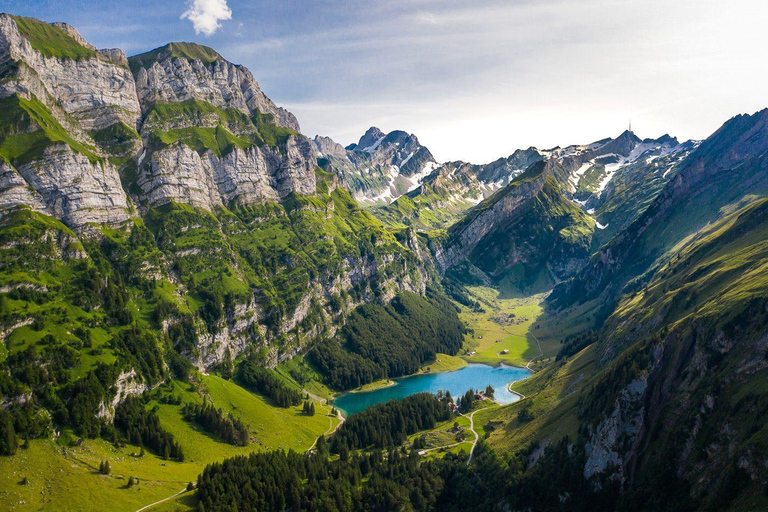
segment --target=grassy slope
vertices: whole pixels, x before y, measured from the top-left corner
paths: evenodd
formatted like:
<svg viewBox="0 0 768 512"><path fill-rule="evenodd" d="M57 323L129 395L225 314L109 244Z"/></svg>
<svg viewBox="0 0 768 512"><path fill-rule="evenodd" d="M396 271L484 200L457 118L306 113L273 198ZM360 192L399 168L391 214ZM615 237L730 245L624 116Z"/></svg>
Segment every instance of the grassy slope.
<svg viewBox="0 0 768 512"><path fill-rule="evenodd" d="M462 356L466 361L496 365L502 363L524 366L530 361L540 356L537 344L530 330L530 326L542 314L541 303L544 298L541 294L532 296L515 298L505 298L495 289L477 286L468 289L475 299L479 301L486 312L479 313L462 306L460 318L475 331L465 335L465 342ZM542 343L542 351L545 357L554 355L558 349L557 343ZM508 354L499 354L504 350L509 350ZM474 351L475 355L467 355Z"/></svg>
<svg viewBox="0 0 768 512"><path fill-rule="evenodd" d="M73 150L86 156L92 162L96 162L101 159L94 153L94 149L73 139L61 125L52 115L48 108L35 98L27 99L16 94L0 99L0 158L17 166L32 162L40 157L45 149L57 143L63 143L67 145Z"/></svg>
<svg viewBox="0 0 768 512"><path fill-rule="evenodd" d="M200 154L210 151L219 157L228 154L236 148L245 149L255 146L267 145L274 148L280 147L292 136L298 135L293 130L275 125L272 115L258 113L251 118L242 112L233 108L224 109L194 98L178 103L154 103L147 113L142 132L149 140L150 147L154 150L158 150L180 141Z"/></svg>
<svg viewBox="0 0 768 512"><path fill-rule="evenodd" d="M574 438L579 426L576 407L579 395L578 391L596 371L594 360L594 347L589 347L567 361L562 361L549 366L529 378L514 384L511 389L525 396L525 399L499 408L479 419L490 421L494 428L489 437L489 441L494 448L503 451L515 451L524 448L533 441L555 442L566 435ZM520 409L529 408L534 419L524 422L518 418Z"/></svg>
<svg viewBox="0 0 768 512"><path fill-rule="evenodd" d="M12 16L22 36L28 40L34 49L48 57L77 60L97 57L97 52L80 44L59 27L35 19L19 16Z"/></svg>
<svg viewBox="0 0 768 512"><path fill-rule="evenodd" d="M0 457L0 497L15 510L36 510L40 508L62 510L102 510L103 503L110 503L110 510L136 510L142 506L172 495L185 487L187 482L194 481L206 464L236 455L271 449L290 449L301 451L307 450L317 437L335 427L339 420L330 416L330 408L318 403L316 416L309 417L302 414L300 406L284 409L271 406L261 397L217 376L204 376L201 389L217 406L240 417L250 426L255 441L247 447L237 447L220 442L182 419L179 405L150 403L150 407L157 405L161 423L182 444L186 459L183 463L166 461L147 451L143 457L138 456L139 448L128 445L120 449L101 439L87 440L79 447L63 446L49 440L32 440L29 449L20 449L16 457ZM171 392L163 386L161 393L182 396L185 401L202 402L201 396L187 385L174 381ZM110 477L98 474L98 465L103 460L109 460L112 470ZM130 489L125 486L129 476L139 477L140 485ZM17 484L25 475L30 483L25 486Z"/></svg>

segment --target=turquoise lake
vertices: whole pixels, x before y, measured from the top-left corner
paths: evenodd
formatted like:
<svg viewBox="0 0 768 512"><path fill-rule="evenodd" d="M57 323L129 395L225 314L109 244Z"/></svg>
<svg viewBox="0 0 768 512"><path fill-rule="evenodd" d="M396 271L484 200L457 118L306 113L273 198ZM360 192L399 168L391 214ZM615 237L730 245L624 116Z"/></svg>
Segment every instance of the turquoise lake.
<svg viewBox="0 0 768 512"><path fill-rule="evenodd" d="M439 390L449 391L454 398L463 394L469 389L484 390L489 384L495 389L495 400L504 405L518 400L519 396L507 390L509 383L521 380L531 375L528 369L503 365L497 367L481 364L469 364L464 368L450 372L417 375L394 380L395 384L388 387L366 392L355 392L342 395L334 401L333 405L347 415L362 411L373 405L395 399L400 399L419 392L430 392L435 393Z"/></svg>

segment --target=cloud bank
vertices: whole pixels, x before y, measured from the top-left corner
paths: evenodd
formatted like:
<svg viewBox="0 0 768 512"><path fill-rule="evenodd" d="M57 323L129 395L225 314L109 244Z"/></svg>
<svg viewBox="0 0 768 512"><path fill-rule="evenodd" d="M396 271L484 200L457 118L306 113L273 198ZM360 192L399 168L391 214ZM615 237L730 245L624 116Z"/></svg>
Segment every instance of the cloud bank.
<svg viewBox="0 0 768 512"><path fill-rule="evenodd" d="M232 12L227 4L227 0L193 0L189 2L189 8L181 15L181 19L189 19L193 24L196 34L203 34L206 36L212 36L221 26L219 22L223 20L229 20L232 16Z"/></svg>

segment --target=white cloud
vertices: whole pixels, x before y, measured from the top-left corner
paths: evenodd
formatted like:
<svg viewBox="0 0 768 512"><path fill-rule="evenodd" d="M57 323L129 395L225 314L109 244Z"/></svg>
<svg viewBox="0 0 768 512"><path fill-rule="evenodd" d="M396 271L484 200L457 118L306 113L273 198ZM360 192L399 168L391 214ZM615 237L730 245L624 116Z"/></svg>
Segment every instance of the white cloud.
<svg viewBox="0 0 768 512"><path fill-rule="evenodd" d="M206 36L210 36L216 32L221 26L219 22L223 20L229 20L232 16L232 12L227 4L227 0L191 0L189 3L189 8L181 15L181 19L189 19L193 24L196 34L202 33Z"/></svg>

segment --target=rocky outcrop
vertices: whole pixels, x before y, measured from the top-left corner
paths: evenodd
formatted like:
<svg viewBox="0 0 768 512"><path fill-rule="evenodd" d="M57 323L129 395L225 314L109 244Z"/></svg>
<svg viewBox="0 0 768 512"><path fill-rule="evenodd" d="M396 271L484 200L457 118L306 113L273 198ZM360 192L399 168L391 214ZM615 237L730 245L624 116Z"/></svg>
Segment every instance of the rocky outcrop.
<svg viewBox="0 0 768 512"><path fill-rule="evenodd" d="M137 396L148 390L149 386L141 380L133 368L129 372L122 371L117 378L114 384L115 395L109 403L101 402L97 416L110 424L114 419L115 410L117 406L131 396Z"/></svg>
<svg viewBox="0 0 768 512"><path fill-rule="evenodd" d="M35 210L51 215L53 212L48 208L39 192L30 186L19 172L8 163L0 163L0 212L12 209L21 205L25 205Z"/></svg>
<svg viewBox="0 0 768 512"><path fill-rule="evenodd" d="M228 62L211 49L190 43L172 43L163 47L130 59L135 70L136 86L139 99L145 110L155 102L180 102L191 99L208 102L220 108L234 108L250 116L257 113L274 115L274 121L277 125L300 132L300 127L294 115L282 108L276 106L262 91L251 73L244 67ZM199 58L187 56L198 50L200 54L210 56L205 62Z"/></svg>
<svg viewBox="0 0 768 512"><path fill-rule="evenodd" d="M85 156L62 144L48 147L43 153L41 160L18 166L18 173L35 191L45 205L44 212L49 212L77 231L85 231L90 224L119 225L129 218L128 204L120 182L117 169L107 160L92 162Z"/></svg>
<svg viewBox="0 0 768 512"><path fill-rule="evenodd" d="M47 92L64 111L75 118L84 130L91 131L103 129L117 122L122 122L131 127L135 127L139 117L139 105L133 79L128 68L114 61L125 62L125 57L120 50L109 50L105 56L95 51L90 58L78 59L47 57L35 49L30 42L21 35L12 16L1 14L0 19L0 61L22 62L32 70ZM23 82L5 82L3 94L7 96L16 91L24 95L30 84ZM80 44L84 41L71 26L65 30ZM35 93L39 100L46 102L48 97Z"/></svg>

